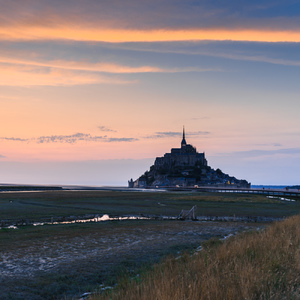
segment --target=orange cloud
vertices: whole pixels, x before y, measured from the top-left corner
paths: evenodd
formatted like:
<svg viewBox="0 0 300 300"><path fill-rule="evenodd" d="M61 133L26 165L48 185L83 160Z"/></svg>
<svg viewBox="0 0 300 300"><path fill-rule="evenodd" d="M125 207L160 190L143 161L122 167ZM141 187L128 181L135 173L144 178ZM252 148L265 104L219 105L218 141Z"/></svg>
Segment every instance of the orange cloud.
<svg viewBox="0 0 300 300"><path fill-rule="evenodd" d="M148 66L133 67L109 63L93 63L78 61L70 61L58 60L41 62L37 61L16 59L8 57L0 57L0 85L9 86L39 86L43 85L58 86L64 86L88 84L103 83L122 84L133 83L133 82L110 77L98 73L126 74L133 73L151 73L155 72L160 73L169 73L195 71L199 72L206 71L213 71L212 69L190 68L180 68L164 69L156 67Z"/></svg>
<svg viewBox="0 0 300 300"><path fill-rule="evenodd" d="M175 41L200 40L224 40L245 41L268 42L300 42L300 32L289 30L284 31L276 30L238 29L201 29L179 30L164 29L158 30L145 30L94 28L69 26L45 27L41 26L23 26L0 27L0 39L5 40L51 40L58 39L78 41L89 41L117 43L126 42L152 42Z"/></svg>
<svg viewBox="0 0 300 300"><path fill-rule="evenodd" d="M43 62L36 61L30 60L23 60L6 57L0 57L0 63L22 65L26 66L45 67L73 70L98 72L126 74L127 73L138 73L161 72L169 72L176 71L175 69L167 70L155 67L149 66L133 67L121 65L110 63L92 63L81 61L72 61L58 60Z"/></svg>
<svg viewBox="0 0 300 300"><path fill-rule="evenodd" d="M27 63L14 64L0 61L0 85L5 86L65 86L80 85L101 83L118 84L129 84L134 82L104 76L93 73L81 71L77 69L72 70L56 68L51 67L47 68L42 64L25 64Z"/></svg>

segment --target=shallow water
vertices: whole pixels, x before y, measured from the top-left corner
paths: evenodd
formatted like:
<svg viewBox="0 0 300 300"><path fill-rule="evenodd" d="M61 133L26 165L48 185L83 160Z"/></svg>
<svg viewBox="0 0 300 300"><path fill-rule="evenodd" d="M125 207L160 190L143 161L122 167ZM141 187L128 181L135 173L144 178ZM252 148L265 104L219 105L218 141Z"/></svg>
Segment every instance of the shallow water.
<svg viewBox="0 0 300 300"><path fill-rule="evenodd" d="M274 199L276 199L284 201L295 202L295 200L291 199L284 198L280 197L272 196L267 196L267 198Z"/></svg>
<svg viewBox="0 0 300 300"><path fill-rule="evenodd" d="M78 219L70 221L54 222L36 222L32 224L35 226L49 225L66 224L84 223L91 222L112 221L132 220L145 220L150 219L152 218L142 217L129 216L127 217L109 217L109 215L105 214L101 217L97 217L89 219Z"/></svg>

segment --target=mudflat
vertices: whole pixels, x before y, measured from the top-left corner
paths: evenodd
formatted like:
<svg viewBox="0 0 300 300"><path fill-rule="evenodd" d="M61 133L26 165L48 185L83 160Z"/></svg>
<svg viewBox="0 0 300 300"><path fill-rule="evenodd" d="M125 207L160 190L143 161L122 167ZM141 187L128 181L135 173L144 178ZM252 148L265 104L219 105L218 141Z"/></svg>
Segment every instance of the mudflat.
<svg viewBox="0 0 300 300"><path fill-rule="evenodd" d="M204 241L214 237L222 238L240 231L261 228L266 225L256 223L250 224L231 222L164 221L142 220L134 221L111 221L99 223L60 225L49 225L42 227L29 227L22 229L22 236L11 241L7 250L2 243L0 266L1 273L0 282L1 286L0 293L0 299L58 299L78 296L82 293L91 291L101 284L108 285L113 285L116 279L123 273L130 273L134 274L144 265L148 265L157 262L168 254L178 255L180 250L197 248ZM2 237L16 233L12 229L2 232Z"/></svg>

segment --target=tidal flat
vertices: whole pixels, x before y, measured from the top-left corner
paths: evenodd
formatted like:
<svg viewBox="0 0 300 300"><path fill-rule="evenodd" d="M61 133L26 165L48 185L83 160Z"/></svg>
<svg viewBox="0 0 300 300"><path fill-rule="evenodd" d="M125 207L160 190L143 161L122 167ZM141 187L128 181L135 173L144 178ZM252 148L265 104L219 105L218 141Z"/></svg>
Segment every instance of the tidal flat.
<svg viewBox="0 0 300 300"><path fill-rule="evenodd" d="M21 219L36 222L55 217L67 218L71 216L79 218L88 215L105 215L115 216L146 215L157 216L158 220L132 220L66 224L67 225L20 226L16 229L1 228L0 233L0 299L78 299L82 293L95 291L101 286L113 286L123 274L135 276L142 268L146 268L170 255L178 255L182 250L191 251L199 247L201 243L214 237L219 238L244 231L249 231L263 228L269 224L250 222L235 222L160 220L159 216L178 216L181 210L197 205L197 216L265 216L280 218L297 214L300 210L300 201L290 202L271 199L261 195L254 195L211 193L162 192L78 191L45 191L41 192L28 192L0 193L0 220L14 221Z"/></svg>

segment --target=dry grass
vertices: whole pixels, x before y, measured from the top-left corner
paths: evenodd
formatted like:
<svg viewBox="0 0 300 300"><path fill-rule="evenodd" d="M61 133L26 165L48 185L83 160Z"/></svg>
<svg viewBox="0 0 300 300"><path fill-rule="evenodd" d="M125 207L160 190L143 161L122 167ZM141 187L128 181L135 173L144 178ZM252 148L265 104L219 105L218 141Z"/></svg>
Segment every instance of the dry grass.
<svg viewBox="0 0 300 300"><path fill-rule="evenodd" d="M163 300L174 299L300 299L300 216L295 216L280 222L275 223L263 231L243 234L239 236L229 238L223 243L211 241L203 245L203 250L196 255L191 256L187 254L177 260L173 258L168 259L163 263L154 266L152 270L145 272L137 279L122 280L112 294L96 296L92 299L159 299Z"/></svg>

